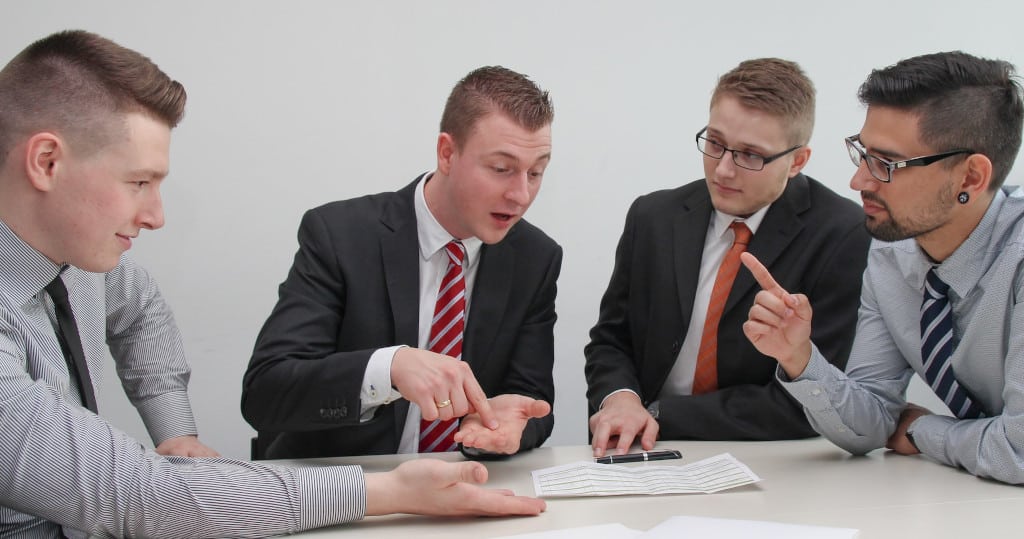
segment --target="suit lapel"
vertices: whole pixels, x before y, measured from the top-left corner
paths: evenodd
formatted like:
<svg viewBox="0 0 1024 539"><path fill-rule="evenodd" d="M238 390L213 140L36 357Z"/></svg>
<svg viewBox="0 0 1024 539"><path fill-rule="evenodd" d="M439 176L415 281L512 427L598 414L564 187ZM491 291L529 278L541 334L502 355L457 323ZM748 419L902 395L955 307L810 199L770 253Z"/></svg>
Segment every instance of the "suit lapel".
<svg viewBox="0 0 1024 539"><path fill-rule="evenodd" d="M419 276L419 250L413 198L415 183L399 191L383 209L381 219L384 229L380 237L380 244L383 268L386 279L389 301L394 322L396 343L418 346Z"/></svg>
<svg viewBox="0 0 1024 539"><path fill-rule="evenodd" d="M748 251L757 257L761 263L770 268L777 259L805 226L799 215L809 208L809 193L806 179L801 173L790 179L784 193L771 206L748 247ZM752 275L745 267L741 267L727 301L724 312L729 312L756 284Z"/></svg>
<svg viewBox="0 0 1024 539"><path fill-rule="evenodd" d="M490 356L489 346L495 342L511 292L516 254L512 239L514 228L503 241L493 245L482 245L480 252L480 259L475 279L465 332L463 358L474 370L483 369L486 358Z"/></svg>
<svg viewBox="0 0 1024 539"><path fill-rule="evenodd" d="M405 344L414 347L418 346L419 304L419 251L416 220L413 199L418 178L412 184L395 193L381 211L382 230L379 240L390 309L393 317L395 344ZM400 440L408 414L408 401L401 399L394 406L396 439Z"/></svg>
<svg viewBox="0 0 1024 539"><path fill-rule="evenodd" d="M698 190L683 202L681 210L674 219L673 236L670 246L673 252L680 314L679 329L681 336L690 322L696 293L696 284L699 279L702 256L708 227L711 219L712 207L707 189L703 188Z"/></svg>

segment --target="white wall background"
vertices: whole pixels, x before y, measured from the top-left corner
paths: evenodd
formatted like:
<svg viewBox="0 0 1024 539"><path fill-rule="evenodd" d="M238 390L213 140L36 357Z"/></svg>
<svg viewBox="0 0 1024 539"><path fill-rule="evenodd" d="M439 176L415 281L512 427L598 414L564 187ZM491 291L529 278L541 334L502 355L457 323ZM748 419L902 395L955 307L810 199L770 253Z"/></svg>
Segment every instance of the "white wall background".
<svg viewBox="0 0 1024 539"><path fill-rule="evenodd" d="M36 0L5 4L0 21L0 62L5 63L31 41L65 28L90 29L146 54L189 89L188 112L172 143L172 173L164 187L167 227L138 240L133 255L154 273L176 313L193 367L191 395L203 439L229 457L247 457L251 430L239 414L240 385L255 336L270 310L296 248L295 232L303 210L327 201L398 188L434 165L434 142L443 103L452 85L475 66L501 64L529 75L552 94L556 107L553 158L541 194L527 216L564 246L556 332L556 427L549 444L586 443L586 412L582 349L612 267L614 250L629 203L643 193L688 182L703 175L693 134L706 123L708 99L718 76L748 57L777 56L800 62L818 88L818 116L808 173L855 200L847 184L852 171L841 138L858 131L864 117L854 93L869 71L912 55L954 49L1009 60L1024 70L1024 45L1019 32L1024 8L1013 2L859 1L790 0L777 2L567 1L522 0L501 2L436 1L162 2ZM100 408L116 424L148 443L148 437L109 370ZM1022 184L1024 162L1020 160L1008 183ZM919 386L912 393L930 405L929 395Z"/></svg>

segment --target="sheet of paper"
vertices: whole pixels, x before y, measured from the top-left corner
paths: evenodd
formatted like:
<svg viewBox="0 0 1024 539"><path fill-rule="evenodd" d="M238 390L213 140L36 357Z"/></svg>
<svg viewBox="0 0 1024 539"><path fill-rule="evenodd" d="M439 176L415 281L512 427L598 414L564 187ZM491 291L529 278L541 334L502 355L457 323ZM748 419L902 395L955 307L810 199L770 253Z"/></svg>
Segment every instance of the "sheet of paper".
<svg viewBox="0 0 1024 539"><path fill-rule="evenodd" d="M591 461L582 461L534 471L532 473L536 495L540 497L563 497L662 494L712 493L760 481L759 477L730 454L726 453L688 464L656 465L649 463L625 464L598 464Z"/></svg>
<svg viewBox="0 0 1024 539"><path fill-rule="evenodd" d="M638 537L645 539L677 539L681 537L697 537L721 539L747 539L753 537L761 539L850 539L859 536L859 531L855 529L788 524L765 521L738 520L687 516L676 516L665 521Z"/></svg>
<svg viewBox="0 0 1024 539"><path fill-rule="evenodd" d="M621 524L611 524L587 526L558 530L538 532L502 537L496 539L638 539L643 532L631 529Z"/></svg>

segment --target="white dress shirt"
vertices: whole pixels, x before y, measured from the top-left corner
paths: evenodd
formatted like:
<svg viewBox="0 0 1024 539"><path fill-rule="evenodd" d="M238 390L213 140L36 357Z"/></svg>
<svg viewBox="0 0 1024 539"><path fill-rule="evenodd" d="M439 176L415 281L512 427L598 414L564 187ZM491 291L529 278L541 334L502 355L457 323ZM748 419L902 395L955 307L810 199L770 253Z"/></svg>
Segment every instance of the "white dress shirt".
<svg viewBox="0 0 1024 539"><path fill-rule="evenodd" d="M735 235L730 226L734 221L744 222L754 235L771 205L764 207L745 219L717 211L713 211L705 240L693 309L685 337L676 361L657 399L673 395L692 395L692 387L707 311L717 272L725 256L735 239ZM601 406L614 394L624 391L634 392L628 388L611 392L602 402Z"/></svg>
<svg viewBox="0 0 1024 539"><path fill-rule="evenodd" d="M710 299L719 268L735 239L735 235L730 226L734 221L742 222L755 234L770 206L761 209L746 219L736 217L714 210L706 235L693 309L684 339L676 361L658 397L692 394L692 387Z"/></svg>
<svg viewBox="0 0 1024 539"><path fill-rule="evenodd" d="M454 239L437 220L428 208L424 194L424 185L433 177L430 173L416 187L414 198L418 240L420 250L419 269L419 321L418 348L427 349L437 296L449 259L444 249L445 245ZM361 419L365 421L371 419L377 407L391 403L403 396L391 385L391 366L395 352L404 346L399 345L379 349L372 354L365 371L361 395ZM465 296L465 319L468 324L470 312L472 293L477 271L482 241L475 237L460 239L467 253L464 260ZM416 404L410 403L408 414L397 453L417 453L421 412Z"/></svg>

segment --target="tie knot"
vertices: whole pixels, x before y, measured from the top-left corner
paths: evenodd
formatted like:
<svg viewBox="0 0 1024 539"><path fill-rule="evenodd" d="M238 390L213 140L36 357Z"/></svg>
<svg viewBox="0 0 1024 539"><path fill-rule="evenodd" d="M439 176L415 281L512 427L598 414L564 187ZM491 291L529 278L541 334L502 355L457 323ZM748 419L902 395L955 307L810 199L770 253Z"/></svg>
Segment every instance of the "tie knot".
<svg viewBox="0 0 1024 539"><path fill-rule="evenodd" d="M925 290L925 294L933 298L941 298L947 296L950 286L939 278L936 273L935 268L933 268L926 274Z"/></svg>
<svg viewBox="0 0 1024 539"><path fill-rule="evenodd" d="M462 265L465 255L465 251L461 242L453 240L446 244L445 247L446 252L452 264L458 266Z"/></svg>
<svg viewBox="0 0 1024 539"><path fill-rule="evenodd" d="M733 230L735 237L734 244L739 244L748 245L752 234L749 228L743 222L735 221L730 224L730 228Z"/></svg>

